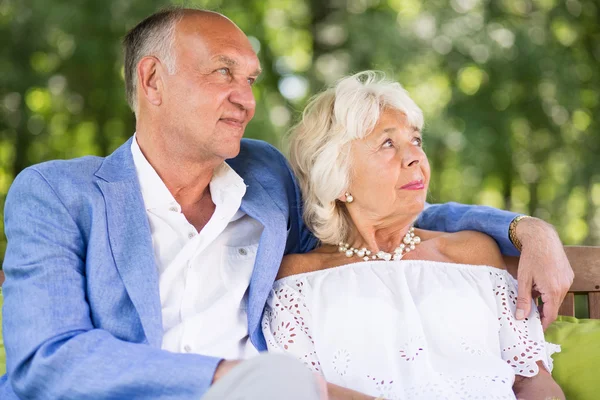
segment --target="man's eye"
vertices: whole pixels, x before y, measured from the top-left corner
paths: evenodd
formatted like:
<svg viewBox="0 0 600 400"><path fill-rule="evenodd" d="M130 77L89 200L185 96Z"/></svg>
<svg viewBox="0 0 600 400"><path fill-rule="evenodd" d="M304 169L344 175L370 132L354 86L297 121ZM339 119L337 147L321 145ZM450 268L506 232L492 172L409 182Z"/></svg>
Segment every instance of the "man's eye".
<svg viewBox="0 0 600 400"><path fill-rule="evenodd" d="M219 69L216 71L220 74L226 76L224 75L229 75L230 73L230 72L229 68L226 68L224 67Z"/></svg>
<svg viewBox="0 0 600 400"><path fill-rule="evenodd" d="M254 78L248 78L247 80L249 84L249 85L253 85L256 81L256 79Z"/></svg>
<svg viewBox="0 0 600 400"><path fill-rule="evenodd" d="M414 143L418 146L422 146L422 139L420 137L417 137L413 138L413 143Z"/></svg>
<svg viewBox="0 0 600 400"><path fill-rule="evenodd" d="M383 144L382 148L392 148L393 146L393 141L391 139L387 139Z"/></svg>

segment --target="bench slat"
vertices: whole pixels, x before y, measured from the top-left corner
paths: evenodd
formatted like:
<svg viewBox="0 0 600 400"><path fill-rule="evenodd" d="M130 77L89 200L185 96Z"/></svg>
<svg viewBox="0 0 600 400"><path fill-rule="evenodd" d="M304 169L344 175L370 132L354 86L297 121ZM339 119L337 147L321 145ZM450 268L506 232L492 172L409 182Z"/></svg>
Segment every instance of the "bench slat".
<svg viewBox="0 0 600 400"><path fill-rule="evenodd" d="M594 319L600 319L600 292L596 293L590 293L588 294L589 318Z"/></svg>
<svg viewBox="0 0 600 400"><path fill-rule="evenodd" d="M588 246L565 246L565 251L572 267L575 275L574 281L570 289L571 292L600 292L600 247Z"/></svg>
<svg viewBox="0 0 600 400"><path fill-rule="evenodd" d="M575 307L574 294L572 293L568 293L565 298L559 309L558 315L568 316L575 316Z"/></svg>

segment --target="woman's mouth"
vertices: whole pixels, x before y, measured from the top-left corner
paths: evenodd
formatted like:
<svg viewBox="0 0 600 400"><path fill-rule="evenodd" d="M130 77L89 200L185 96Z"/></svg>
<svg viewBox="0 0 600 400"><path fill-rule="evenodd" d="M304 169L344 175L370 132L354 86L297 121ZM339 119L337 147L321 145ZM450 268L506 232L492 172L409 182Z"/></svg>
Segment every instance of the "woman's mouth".
<svg viewBox="0 0 600 400"><path fill-rule="evenodd" d="M409 182L409 183L401 187L401 189L410 190L420 190L424 189L425 186L424 185L423 180L417 180L415 181Z"/></svg>

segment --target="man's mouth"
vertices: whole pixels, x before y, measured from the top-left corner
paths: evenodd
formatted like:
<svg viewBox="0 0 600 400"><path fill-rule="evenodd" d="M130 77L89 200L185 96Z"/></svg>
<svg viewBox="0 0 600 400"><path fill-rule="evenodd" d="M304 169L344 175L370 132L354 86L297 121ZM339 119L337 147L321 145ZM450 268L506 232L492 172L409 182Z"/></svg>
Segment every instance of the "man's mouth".
<svg viewBox="0 0 600 400"><path fill-rule="evenodd" d="M220 121L225 123L231 126L238 128L243 128L244 126L244 121L243 119L233 118L221 118Z"/></svg>

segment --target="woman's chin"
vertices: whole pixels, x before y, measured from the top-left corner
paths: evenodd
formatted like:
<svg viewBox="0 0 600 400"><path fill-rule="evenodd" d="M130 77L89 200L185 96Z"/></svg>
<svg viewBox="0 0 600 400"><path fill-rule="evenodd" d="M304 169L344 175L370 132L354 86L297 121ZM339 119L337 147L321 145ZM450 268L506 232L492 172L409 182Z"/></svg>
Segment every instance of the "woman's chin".
<svg viewBox="0 0 600 400"><path fill-rule="evenodd" d="M414 215L416 217L415 218L419 216L424 209L426 203L424 199L414 199L416 200L409 202L411 203L404 203L403 209L401 213L406 214Z"/></svg>

